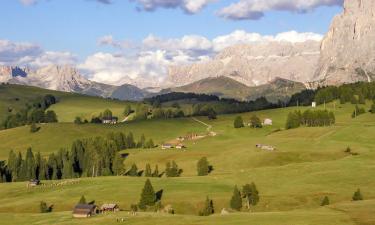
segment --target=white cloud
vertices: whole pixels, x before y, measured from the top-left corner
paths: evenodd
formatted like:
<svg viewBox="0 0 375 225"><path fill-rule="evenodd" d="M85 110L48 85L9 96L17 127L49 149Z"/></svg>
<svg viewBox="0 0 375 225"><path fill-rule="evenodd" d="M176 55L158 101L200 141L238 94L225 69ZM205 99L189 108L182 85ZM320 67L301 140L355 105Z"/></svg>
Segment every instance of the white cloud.
<svg viewBox="0 0 375 225"><path fill-rule="evenodd" d="M198 12L208 4L212 2L214 2L214 0L133 0L139 5L137 9L148 11L154 11L159 8L179 8L183 9L186 13L193 14L194 14Z"/></svg>
<svg viewBox="0 0 375 225"><path fill-rule="evenodd" d="M311 33L312 32L304 33L300 33L295 31L291 31L277 34L275 36L269 35L262 35L258 33L249 33L243 30L237 30L227 35L219 36L212 40L214 52L218 52L230 46L238 44L253 44L259 42L265 42L278 41L278 42L282 41L295 43L299 42L303 42L311 40L312 41L321 41L323 37L321 34Z"/></svg>
<svg viewBox="0 0 375 225"><path fill-rule="evenodd" d="M46 51L46 52L28 62L28 65L33 67L37 67L37 68L46 66L51 65L75 65L77 62L77 57L73 54L69 52L62 52Z"/></svg>
<svg viewBox="0 0 375 225"><path fill-rule="evenodd" d="M67 64L75 64L77 61L76 57L72 53L66 52L61 52L45 51L39 46L35 44L29 43L20 43L12 42L8 40L0 40L0 65L12 65L23 66L40 67L52 64L64 65Z"/></svg>
<svg viewBox="0 0 375 225"><path fill-rule="evenodd" d="M92 56L88 57L84 63L80 65L80 68L85 70L92 74L92 79L99 82L114 84L130 83L142 86L150 86L163 80L168 74L168 67L175 65L182 65L206 61L225 48L238 44L255 44L259 42L285 41L294 43L308 41L308 40L319 41L322 39L322 35L313 33L299 33L295 31L291 31L274 35L262 35L258 33L249 33L242 30L238 30L229 34L220 36L210 40L205 37L197 35L186 35L180 38L173 38L167 39L151 35L148 36L135 48L136 54L129 56L129 54L116 56L108 53L98 53ZM113 43L124 43L127 41L116 41L112 36L108 35L99 39L99 43L116 47L128 54L131 47Z"/></svg>
<svg viewBox="0 0 375 225"><path fill-rule="evenodd" d="M218 13L218 15L225 18L235 20L244 20L246 19L255 20L259 19L263 17L265 12L274 10L279 11L288 11L293 12L302 13L313 10L321 6L337 6L343 4L343 0L239 0L239 1L228 6L222 9Z"/></svg>
<svg viewBox="0 0 375 225"><path fill-rule="evenodd" d="M100 52L88 57L83 63L77 67L86 71L89 75L89 79L99 82L116 85L127 83L135 84L142 87L145 87L149 85L154 85L160 82L163 74L166 74L169 63L165 56L166 52L161 50L153 52L144 52L136 57L116 56L112 54Z"/></svg>

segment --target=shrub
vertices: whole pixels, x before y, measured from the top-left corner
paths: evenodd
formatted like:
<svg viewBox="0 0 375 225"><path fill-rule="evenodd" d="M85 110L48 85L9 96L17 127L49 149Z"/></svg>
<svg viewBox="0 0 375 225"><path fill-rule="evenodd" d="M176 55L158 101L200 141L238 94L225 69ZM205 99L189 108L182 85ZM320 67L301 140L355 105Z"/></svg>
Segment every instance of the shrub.
<svg viewBox="0 0 375 225"><path fill-rule="evenodd" d="M236 129L244 127L244 123L242 118L241 116L237 116L234 121L234 128L238 128Z"/></svg>

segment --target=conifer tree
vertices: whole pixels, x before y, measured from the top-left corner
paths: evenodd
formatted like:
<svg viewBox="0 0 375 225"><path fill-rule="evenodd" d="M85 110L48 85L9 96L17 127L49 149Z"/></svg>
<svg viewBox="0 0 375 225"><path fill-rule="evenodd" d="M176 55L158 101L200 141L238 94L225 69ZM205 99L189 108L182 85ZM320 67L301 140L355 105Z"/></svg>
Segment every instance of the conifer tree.
<svg viewBox="0 0 375 225"><path fill-rule="evenodd" d="M115 157L113 161L113 165L112 168L115 175L121 175L124 171L124 160L121 156L121 155L117 153L116 152Z"/></svg>
<svg viewBox="0 0 375 225"><path fill-rule="evenodd" d="M203 157L198 161L197 166L197 170L198 176L205 176L209 174L209 164L206 157Z"/></svg>
<svg viewBox="0 0 375 225"><path fill-rule="evenodd" d="M167 177L179 177L181 172L181 171L178 167L178 166L175 161L171 161L173 162L167 162L166 167L166 168L165 172Z"/></svg>
<svg viewBox="0 0 375 225"><path fill-rule="evenodd" d="M82 195L78 203L79 204L87 204L87 203L86 199L84 195Z"/></svg>
<svg viewBox="0 0 375 225"><path fill-rule="evenodd" d="M251 204L252 206L256 206L259 201L259 193L257 189L255 184L253 183L249 184L245 184L247 185L243 186L242 195L242 197L246 199L247 208L250 209Z"/></svg>
<svg viewBox="0 0 375 225"><path fill-rule="evenodd" d="M23 167L25 171L23 171L24 173L25 179L29 180L30 179L36 179L36 168L34 155L31 149L32 148L28 148L26 154L25 162Z"/></svg>
<svg viewBox="0 0 375 225"><path fill-rule="evenodd" d="M253 128L262 128L262 123L260 119L256 115L252 115L250 119L250 127Z"/></svg>
<svg viewBox="0 0 375 225"><path fill-rule="evenodd" d="M234 128L240 128L244 127L244 123L243 120L241 116L237 116L234 121Z"/></svg>
<svg viewBox="0 0 375 225"><path fill-rule="evenodd" d="M151 169L150 164L146 164L145 175L145 177L152 177L152 173Z"/></svg>
<svg viewBox="0 0 375 225"><path fill-rule="evenodd" d="M137 175L138 177L138 169L136 165L137 164L132 164L131 168L128 172L127 174L130 176L136 177Z"/></svg>
<svg viewBox="0 0 375 225"><path fill-rule="evenodd" d="M139 204L138 204L140 209L145 210L146 210L147 206L151 206L155 205L156 199L156 197L154 189L149 179L147 179L141 193L141 196Z"/></svg>
<svg viewBox="0 0 375 225"><path fill-rule="evenodd" d="M232 197L230 203L230 207L235 210L240 211L242 207L242 201L241 194L236 185L234 188L234 189Z"/></svg>
<svg viewBox="0 0 375 225"><path fill-rule="evenodd" d="M212 200L207 196L206 199L205 204L203 208L199 213L199 216L208 216L214 214L214 205Z"/></svg>
<svg viewBox="0 0 375 225"><path fill-rule="evenodd" d="M330 204L330 200L329 200L328 196L325 196L322 201L321 204L321 206L325 206Z"/></svg>
<svg viewBox="0 0 375 225"><path fill-rule="evenodd" d="M154 172L152 173L152 177L159 177L159 174L158 165L156 165L155 168Z"/></svg>
<svg viewBox="0 0 375 225"><path fill-rule="evenodd" d="M356 189L358 190L353 194L352 200L355 201L359 201L363 200L363 197L361 193L360 189Z"/></svg>

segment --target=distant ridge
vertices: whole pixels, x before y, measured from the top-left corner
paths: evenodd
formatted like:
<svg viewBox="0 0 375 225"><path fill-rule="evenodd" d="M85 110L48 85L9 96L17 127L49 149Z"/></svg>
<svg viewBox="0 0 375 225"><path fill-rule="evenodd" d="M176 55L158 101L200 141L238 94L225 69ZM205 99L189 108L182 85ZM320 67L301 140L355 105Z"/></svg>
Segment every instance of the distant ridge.
<svg viewBox="0 0 375 225"><path fill-rule="evenodd" d="M254 100L260 97L266 97L269 101L273 102L277 102L279 100L285 100L289 99L291 95L295 93L305 89L305 85L301 83L292 81L286 79L278 78L273 79L272 81L266 84L254 87L250 87L231 78L223 76L213 77L206 78L184 86L174 88L164 89L159 93L162 94L173 92L195 93L208 94L214 95L225 98L232 98L243 101Z"/></svg>

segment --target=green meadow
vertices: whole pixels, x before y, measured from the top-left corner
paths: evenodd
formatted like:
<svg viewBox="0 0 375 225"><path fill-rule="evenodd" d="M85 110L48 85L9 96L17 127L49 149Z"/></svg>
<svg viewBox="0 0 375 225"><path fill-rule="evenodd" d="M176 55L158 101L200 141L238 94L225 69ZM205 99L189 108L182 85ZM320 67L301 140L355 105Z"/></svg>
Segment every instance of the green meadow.
<svg viewBox="0 0 375 225"><path fill-rule="evenodd" d="M291 130L284 130L287 113L297 109L304 110L309 107L294 107L239 114L247 123L252 114L273 120L273 125L259 129L243 128L234 130L233 122L236 115L219 115L217 120L211 121L203 117L197 119L212 126L211 131L215 132L217 136L208 136L199 140L183 142L188 147L184 150L172 149L163 151L160 147L153 149L132 149L122 151L129 154L124 164L127 169L135 162L139 169L144 169L147 163L159 166L159 170L164 170L167 161L174 160L183 171L180 178L152 178L151 181L156 191L163 190L162 201L164 205L172 205L177 215L168 215L156 213L140 213L136 216L129 216L127 211L131 204L138 203L141 191L146 178L121 176L90 178L81 178L76 182L54 187L26 188L26 182L0 184L0 224L119 224L116 219L125 218L124 224L188 224L195 225L226 224L291 225L320 224L318 225L375 224L375 151L375 114L366 113L355 119L350 118L355 106L348 104L342 105L330 103L324 107L335 112L336 118L336 126L312 128L304 127ZM28 126L0 131L0 160L6 160L10 149L24 152L29 146L45 155L63 148L68 148L75 139L103 136L112 131L133 132L136 138L144 134L158 145L173 141L178 137L191 133L206 135L207 127L192 118L162 120L132 121L115 125L105 125L89 124L78 125L71 123L77 115L88 119L108 108L120 116L124 107L124 102L83 96L73 97L62 97L58 104L51 107L57 114L60 123L41 125L41 131L31 134ZM248 212L219 215L222 208L229 208L229 202L235 185L241 186L254 181L260 193L260 203ZM99 215L89 219L72 219L71 211L81 196L85 195L87 200L94 200L99 205L105 203L118 203L124 211L115 214ZM197 177L196 164L201 157L206 157L213 167L212 173L206 177ZM215 215L207 217L197 217L207 195L214 201ZM53 213L43 214L39 213L40 200L54 205ZM360 187L365 201L352 202L352 194ZM266 151L256 148L255 144L264 144L276 147L275 151ZM320 203L324 196L328 196L331 202L329 206L321 207ZM351 148L354 155L344 152L347 147ZM42 181L47 184L64 181Z"/></svg>

